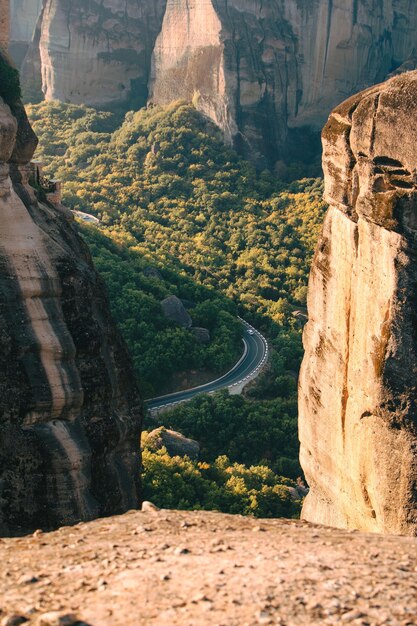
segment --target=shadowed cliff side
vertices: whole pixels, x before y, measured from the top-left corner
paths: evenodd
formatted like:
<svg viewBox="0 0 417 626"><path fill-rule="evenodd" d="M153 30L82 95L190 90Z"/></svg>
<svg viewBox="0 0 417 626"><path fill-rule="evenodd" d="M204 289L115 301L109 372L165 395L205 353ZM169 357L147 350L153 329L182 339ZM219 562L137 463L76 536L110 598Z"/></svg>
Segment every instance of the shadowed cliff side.
<svg viewBox="0 0 417 626"><path fill-rule="evenodd" d="M330 205L312 267L308 297L309 321L304 332L305 355L300 376L299 398L301 462L311 489L304 506L303 516L306 520L336 526L388 533L417 534L417 319L416 315L417 275L417 130L416 122L417 72L409 72L351 98L332 113L323 133L323 163L326 181L326 198Z"/></svg>
<svg viewBox="0 0 417 626"><path fill-rule="evenodd" d="M110 316L106 293L101 281L93 268L89 253L73 227L71 213L62 207L37 202L34 191L28 184L31 168L28 164L36 147L37 141L20 102L17 73L2 54L0 60L0 290L2 296L0 306L0 534L21 532L39 527L51 528L135 508L138 504L139 470L138 446L141 410L129 356Z"/></svg>

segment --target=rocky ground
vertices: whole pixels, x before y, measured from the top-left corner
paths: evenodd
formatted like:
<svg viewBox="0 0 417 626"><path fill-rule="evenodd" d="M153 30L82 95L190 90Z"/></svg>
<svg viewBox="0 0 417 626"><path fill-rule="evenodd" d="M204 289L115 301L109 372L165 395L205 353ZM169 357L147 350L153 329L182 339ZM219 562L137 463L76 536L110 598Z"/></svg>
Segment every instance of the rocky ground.
<svg viewBox="0 0 417 626"><path fill-rule="evenodd" d="M147 510L64 528L52 533L37 531L28 537L0 539L0 624L16 626L25 619L29 626L70 626L79 622L95 626L181 625L246 626L269 624L292 626L320 624L389 625L417 625L417 539L391 536L381 536L336 530L288 520L259 520L213 513L161 511Z"/></svg>

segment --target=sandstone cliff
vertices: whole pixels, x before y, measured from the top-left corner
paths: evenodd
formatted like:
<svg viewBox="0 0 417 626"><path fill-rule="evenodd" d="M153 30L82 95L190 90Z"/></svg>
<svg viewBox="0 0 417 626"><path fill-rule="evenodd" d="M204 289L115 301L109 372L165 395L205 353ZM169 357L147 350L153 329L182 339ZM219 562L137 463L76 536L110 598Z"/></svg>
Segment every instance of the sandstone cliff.
<svg viewBox="0 0 417 626"><path fill-rule="evenodd" d="M402 75L350 99L333 112L323 133L326 198L330 205L312 267L308 297L309 321L304 332L305 355L301 371L299 397L301 461L311 489L303 509L304 519L331 525L389 533L417 534L417 324L416 309L417 277L417 130L416 124L417 71Z"/></svg>
<svg viewBox="0 0 417 626"><path fill-rule="evenodd" d="M231 139L243 153L261 163L272 163L282 156L299 158L308 151L307 133L293 132L304 127L319 131L331 109L348 95L384 79L390 71L408 59L415 51L417 27L417 7L415 3L393 0L341 0L291 0L265 3L259 0L211 0L203 3L196 0L168 0L162 31L156 43L153 59L151 99L158 103L180 98L191 99L223 129L226 139Z"/></svg>
<svg viewBox="0 0 417 626"><path fill-rule="evenodd" d="M126 349L110 317L104 286L93 268L88 250L80 239L65 208L38 203L28 181L31 169L28 165L37 143L18 98L16 75L2 56L0 62L0 291L2 295L0 306L0 530L2 534L37 527L53 527L133 508L138 504L138 445L140 426L139 400L132 381L134 377Z"/></svg>
<svg viewBox="0 0 417 626"><path fill-rule="evenodd" d="M39 73L37 49L40 53L43 88L46 98L87 104L108 105L127 101L143 105L148 94L152 102L164 103L179 99L191 100L221 127L227 140L261 166L274 164L278 159L310 156L310 131L319 131L332 108L349 95L382 80L398 68L408 69L415 64L417 23L417 4L408 0L293 0L264 2L257 0L107 0L100 4L84 0L45 0L41 30L27 60L26 71L32 88L34 72ZM21 22L25 34L32 25L37 0L22 22L20 9L28 0L12 0L14 33L17 29L16 22Z"/></svg>
<svg viewBox="0 0 417 626"><path fill-rule="evenodd" d="M42 21L39 47L41 60L43 89L46 99L56 99L78 103L109 105L129 100L140 106L146 102L150 62L154 41L161 27L165 0L109 0L99 3L82 0L45 0Z"/></svg>
<svg viewBox="0 0 417 626"><path fill-rule="evenodd" d="M41 12L42 4L42 0L10 0L10 16L11 20L10 41L15 44L21 44L26 47L32 40L36 24Z"/></svg>

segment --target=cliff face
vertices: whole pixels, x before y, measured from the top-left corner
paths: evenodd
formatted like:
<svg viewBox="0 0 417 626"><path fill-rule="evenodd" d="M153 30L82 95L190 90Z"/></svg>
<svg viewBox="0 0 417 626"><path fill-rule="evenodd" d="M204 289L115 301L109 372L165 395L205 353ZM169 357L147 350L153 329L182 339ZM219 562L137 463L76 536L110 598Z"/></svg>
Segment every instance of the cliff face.
<svg viewBox="0 0 417 626"><path fill-rule="evenodd" d="M176 98L194 99L200 109L215 120L243 153L257 161L271 164L285 154L299 157L306 150L305 133L290 132L305 127L318 131L333 107L348 95L384 79L388 73L414 53L417 24L417 8L414 3L392 0L346 0L340 1L318 0L291 0L265 3L259 0L213 0L203 3L193 0L168 0L163 26L154 50L151 91L151 100L164 103Z"/></svg>
<svg viewBox="0 0 417 626"><path fill-rule="evenodd" d="M10 0L11 26L10 38L12 42L20 42L28 44L32 39L36 24L42 8L42 0Z"/></svg>
<svg viewBox="0 0 417 626"><path fill-rule="evenodd" d="M193 100L197 107L221 127L227 140L260 165L271 165L281 158L298 158L308 155L308 130L318 132L334 106L349 95L380 81L397 68L408 69L415 66L415 42L417 30L417 5L409 0L294 0L263 2L259 0L127 0L107 0L101 3L84 0L44 0L44 15L35 48L40 51L43 89L46 98L81 103L106 105L129 101L142 105L148 96L154 103L164 103L179 99ZM37 0L22 21L20 8L28 0L13 0L13 30L19 22L25 32L32 26ZM31 50L28 62L39 72L37 57Z"/></svg>
<svg viewBox="0 0 417 626"><path fill-rule="evenodd" d="M137 507L138 495L140 408L128 355L111 318L103 284L94 270L88 251L78 235L66 210L37 202L28 181L30 169L29 163L37 143L22 107L16 97L1 92L0 105L0 291L2 295L0 306L0 530L2 534L23 529L58 526ZM2 73L11 71L3 57L0 61Z"/></svg>
<svg viewBox="0 0 417 626"><path fill-rule="evenodd" d="M44 0L44 6L39 47L41 60L43 89L46 99L56 99L78 103L106 105L123 102L128 98L142 105L146 102L150 60L154 42L161 26L165 0L106 0L100 3L83 0Z"/></svg>
<svg viewBox="0 0 417 626"><path fill-rule="evenodd" d="M312 267L308 297L309 321L304 332L305 355L301 371L299 397L301 461L311 489L303 509L304 519L330 525L389 533L417 534L417 319L416 314L417 280L417 133L416 126L417 72L409 72L352 98L333 111L323 133L326 198L330 205Z"/></svg>

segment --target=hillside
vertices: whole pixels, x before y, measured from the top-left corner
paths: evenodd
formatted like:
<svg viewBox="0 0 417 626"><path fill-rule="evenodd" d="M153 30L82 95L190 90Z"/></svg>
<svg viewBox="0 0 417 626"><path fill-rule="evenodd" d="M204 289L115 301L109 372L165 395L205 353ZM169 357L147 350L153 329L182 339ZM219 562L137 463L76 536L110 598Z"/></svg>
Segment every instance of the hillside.
<svg viewBox="0 0 417 626"><path fill-rule="evenodd" d="M299 310L304 308L308 270L324 210L321 180L311 178L286 184L267 172L259 173L224 145L218 129L191 106L181 102L129 113L122 122L110 114L84 107L53 102L28 106L28 112L41 141L37 156L46 162L46 172L64 180L64 201L69 207L100 217L100 228L81 228L109 290L113 311L134 358L136 369L146 396L166 388L166 379L179 369L207 366L214 372L225 368L239 352L239 329L234 316L237 312L252 321L268 335L272 349L271 365L245 403L239 399L221 400L202 404L198 400L188 406L196 423L222 433L218 425L226 401L229 426L206 462L226 453L233 462L270 464L278 473L295 478L300 475L297 439L296 378L302 354ZM195 348L188 331L162 324L158 301L170 291L197 305L189 311L198 325L209 328L213 339L209 346ZM206 436L183 422L180 409L162 417L164 423L200 440ZM158 269L161 278L144 277L143 270L148 265ZM258 424L258 446L250 443Z"/></svg>

